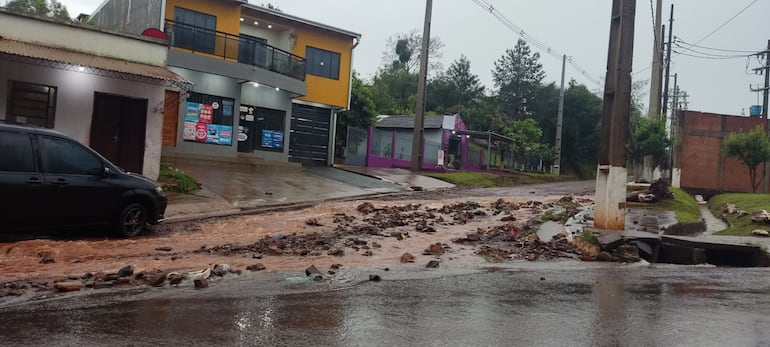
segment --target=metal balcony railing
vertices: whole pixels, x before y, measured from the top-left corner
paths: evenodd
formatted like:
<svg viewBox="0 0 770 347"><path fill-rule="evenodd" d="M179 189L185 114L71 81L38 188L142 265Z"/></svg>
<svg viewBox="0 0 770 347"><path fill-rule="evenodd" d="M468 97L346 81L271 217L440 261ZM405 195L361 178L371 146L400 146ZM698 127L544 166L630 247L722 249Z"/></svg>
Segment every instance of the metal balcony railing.
<svg viewBox="0 0 770 347"><path fill-rule="evenodd" d="M169 38L170 46L190 50L194 54L204 54L259 67L300 80L305 80L305 59L270 45L264 41L256 38L239 36L169 20L165 21L165 31Z"/></svg>

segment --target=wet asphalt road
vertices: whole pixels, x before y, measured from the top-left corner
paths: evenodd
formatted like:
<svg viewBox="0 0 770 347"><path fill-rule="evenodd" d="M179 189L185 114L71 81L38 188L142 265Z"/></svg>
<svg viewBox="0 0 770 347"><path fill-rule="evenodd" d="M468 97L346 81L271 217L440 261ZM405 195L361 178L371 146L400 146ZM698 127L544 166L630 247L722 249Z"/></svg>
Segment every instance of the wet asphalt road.
<svg viewBox="0 0 770 347"><path fill-rule="evenodd" d="M204 290L166 288L85 296L81 293L63 298L0 308L0 345L89 346L93 345L286 346L770 346L770 270L758 268L743 269L671 266L619 266L603 267L565 262L534 264L526 269L498 268L472 272L447 269L404 272L381 272L383 282L356 282L367 277L367 272L347 273L350 282L289 283L298 279L288 274L267 274L214 283Z"/></svg>

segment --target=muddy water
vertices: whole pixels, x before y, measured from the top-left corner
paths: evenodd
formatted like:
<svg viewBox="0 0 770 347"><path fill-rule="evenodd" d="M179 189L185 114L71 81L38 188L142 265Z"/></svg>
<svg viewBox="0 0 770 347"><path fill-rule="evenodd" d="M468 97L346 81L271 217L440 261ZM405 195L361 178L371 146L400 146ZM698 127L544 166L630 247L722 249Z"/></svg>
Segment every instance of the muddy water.
<svg viewBox="0 0 770 347"><path fill-rule="evenodd" d="M127 292L85 299L76 295L64 300L37 303L25 306L0 308L0 333L4 345L95 346L161 345L300 346L765 346L770 344L770 319L766 313L770 308L770 273L765 269L736 269L670 266L616 266L572 268L562 262L542 263L537 271L505 268L459 275L424 276L420 279L388 279L330 290L328 283L280 284L260 277L202 291L178 290L176 295L162 297L156 292L135 293Z"/></svg>
<svg viewBox="0 0 770 347"><path fill-rule="evenodd" d="M384 232L403 231L411 236L402 240L392 237L371 236L367 240L378 243L383 247L372 250L372 256L364 256L362 251L346 250L345 257L317 256L268 256L258 260L244 255L228 256L194 253L203 247L226 244L248 244L256 242L268 235L317 232L332 233L335 225L332 221L335 214L344 213L362 218L355 208L361 202L332 202L301 210L231 218L216 219L197 223L161 226L156 233L137 239L79 238L77 234L71 239L39 239L14 242L0 243L0 282L24 278L55 279L70 275L81 275L87 272L114 272L126 265L133 265L135 272L161 270L165 271L198 270L220 263L226 263L239 270L260 261L271 271L297 271L313 264L324 269L337 262L347 267L367 266L390 267L421 267L437 257L420 255L429 245L438 242L450 245L448 252L439 258L443 262L462 264L476 264L482 261L473 254L472 246L454 245L451 240L478 229L503 224L498 216L476 218L464 225L437 226L437 232L429 234L415 232L414 226L389 229ZM375 202L375 206L402 205L409 203L421 203L424 207L439 208L445 205L465 201L467 199L455 198L426 201ZM415 264L401 265L400 258L405 251L417 256ZM520 221L533 217L533 210L522 209L512 212ZM483 206L489 206L497 197L472 198ZM314 217L324 226L309 226L304 222ZM43 254L55 259L55 263L40 264ZM556 200L561 196L548 196L535 199L547 202ZM507 201L522 203L533 198L511 198ZM162 247L172 247L171 252L156 250Z"/></svg>

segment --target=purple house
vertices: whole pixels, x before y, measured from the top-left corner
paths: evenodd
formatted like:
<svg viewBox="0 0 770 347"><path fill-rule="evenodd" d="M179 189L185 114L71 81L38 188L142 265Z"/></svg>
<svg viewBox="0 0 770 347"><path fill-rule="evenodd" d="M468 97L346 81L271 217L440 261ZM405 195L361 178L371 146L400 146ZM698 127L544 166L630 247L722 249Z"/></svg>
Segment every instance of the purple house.
<svg viewBox="0 0 770 347"><path fill-rule="evenodd" d="M487 147L475 144L469 136L460 134L468 129L466 125L458 113L454 115L425 116L424 122L423 155L422 169L427 170L433 170L443 168L453 168L467 170L480 170L484 168L485 158ZM368 129L365 166L370 167L410 168L412 149L414 122L415 116L390 116L382 115L374 126Z"/></svg>

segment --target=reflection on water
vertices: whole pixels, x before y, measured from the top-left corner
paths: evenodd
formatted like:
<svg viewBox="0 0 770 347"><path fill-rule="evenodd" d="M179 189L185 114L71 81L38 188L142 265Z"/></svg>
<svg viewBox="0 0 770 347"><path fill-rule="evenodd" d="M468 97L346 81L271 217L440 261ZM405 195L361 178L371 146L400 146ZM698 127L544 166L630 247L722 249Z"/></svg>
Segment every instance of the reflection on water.
<svg viewBox="0 0 770 347"><path fill-rule="evenodd" d="M314 283L270 291L252 283L237 283L232 287L211 287L205 291L177 290L172 298L155 299L136 296L68 300L0 310L3 341L21 345L209 345L263 346L280 345L301 346L338 345L349 346L476 346L531 345L544 346L591 345L595 346L712 345L750 346L770 344L770 319L769 272L765 269L728 269L665 266L656 268L616 268L579 270L505 271L417 280L388 280L377 283L370 282L351 288L329 291L329 287ZM296 293L300 290L327 289L320 292ZM78 308L86 302L95 305L90 308Z"/></svg>

